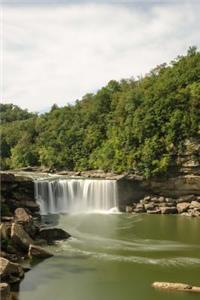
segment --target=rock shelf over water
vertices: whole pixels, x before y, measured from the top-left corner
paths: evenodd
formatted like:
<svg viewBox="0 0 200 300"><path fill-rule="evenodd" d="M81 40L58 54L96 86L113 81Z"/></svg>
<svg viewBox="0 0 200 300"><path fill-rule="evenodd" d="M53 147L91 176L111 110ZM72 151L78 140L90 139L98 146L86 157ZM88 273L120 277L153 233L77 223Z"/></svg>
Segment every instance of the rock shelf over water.
<svg viewBox="0 0 200 300"><path fill-rule="evenodd" d="M200 287L193 286L186 284L182 283L178 283L162 282L154 282L152 285L152 287L157 288L155 289L169 290L173 291L188 292L200 293Z"/></svg>

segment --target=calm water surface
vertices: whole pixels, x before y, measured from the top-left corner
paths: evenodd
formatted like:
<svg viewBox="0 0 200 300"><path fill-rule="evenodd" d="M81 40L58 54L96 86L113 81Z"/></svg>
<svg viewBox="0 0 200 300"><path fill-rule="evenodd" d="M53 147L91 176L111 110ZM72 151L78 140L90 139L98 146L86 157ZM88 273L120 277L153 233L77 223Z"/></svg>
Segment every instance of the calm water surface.
<svg viewBox="0 0 200 300"><path fill-rule="evenodd" d="M199 299L199 295L195 294L167 292L154 290L151 286L152 282L159 281L185 282L200 286L200 219L178 216L111 214L79 214L71 215L49 216L46 221L51 222L58 222L58 226L68 231L74 237L69 240L60 242L55 246L51 246L47 248L56 255L36 265L26 275L21 284L19 298L21 300L123 300L159 300L190 300Z"/></svg>

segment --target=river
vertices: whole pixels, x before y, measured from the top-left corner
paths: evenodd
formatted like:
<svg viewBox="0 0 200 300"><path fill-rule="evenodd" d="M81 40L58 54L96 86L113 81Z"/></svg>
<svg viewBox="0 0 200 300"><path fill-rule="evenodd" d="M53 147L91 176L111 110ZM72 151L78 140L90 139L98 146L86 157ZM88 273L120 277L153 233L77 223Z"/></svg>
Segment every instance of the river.
<svg viewBox="0 0 200 300"><path fill-rule="evenodd" d="M88 213L51 215L43 217L43 222L61 227L70 233L73 237L68 240L59 242L55 245L48 246L48 250L54 253L53 257L33 266L32 270L27 273L20 286L19 300L120 300L190 300L199 299L199 295L195 294L167 292L155 290L150 286L154 281L185 282L194 285L200 285L200 219L174 215L152 215L110 214L106 213Z"/></svg>

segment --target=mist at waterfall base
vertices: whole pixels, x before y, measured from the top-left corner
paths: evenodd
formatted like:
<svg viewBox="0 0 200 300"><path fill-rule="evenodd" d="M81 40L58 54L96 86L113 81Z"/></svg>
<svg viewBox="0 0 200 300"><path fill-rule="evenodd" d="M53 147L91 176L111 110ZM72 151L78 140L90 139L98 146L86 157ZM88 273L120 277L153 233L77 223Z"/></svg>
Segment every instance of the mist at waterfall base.
<svg viewBox="0 0 200 300"><path fill-rule="evenodd" d="M114 195L117 187L111 182L107 181L108 185L111 184L110 189L97 185L89 188L89 182L84 182L85 187L81 186L82 182L77 183L73 182L64 183L60 181L55 184L52 180L49 185L43 181L43 187L37 185L36 189L41 199L45 195L48 205L42 204L43 213L47 213L41 218L45 224L62 228L70 233L73 237L65 241L60 241L53 245L46 246L47 250L53 253L53 257L33 266L32 270L27 273L20 286L19 300L66 300L123 300L196 300L199 296L188 293L171 293L155 290L151 286L152 282L158 281L184 282L199 286L200 272L200 218L189 218L178 215L155 215L109 214L96 213L96 209L103 211L108 211L116 204ZM75 206L69 200L61 207L58 200L63 199L63 185L65 185L65 191L66 195L76 196ZM109 197L108 203L98 195L93 194L94 189L99 190ZM80 192L89 198L84 198L84 205L80 203L83 197L79 198ZM67 214L54 214L64 209ZM78 207L80 213L73 213ZM84 213L91 210L95 213ZM98 199L98 205L93 203ZM49 190L52 197L50 200Z"/></svg>
<svg viewBox="0 0 200 300"><path fill-rule="evenodd" d="M106 213L112 213L118 211L117 207L118 197L117 188L117 184L115 180L73 179L59 179L57 180L49 181L47 180L35 181L35 197L37 201L40 206L40 211L41 215L63 213L89 213L93 212Z"/></svg>

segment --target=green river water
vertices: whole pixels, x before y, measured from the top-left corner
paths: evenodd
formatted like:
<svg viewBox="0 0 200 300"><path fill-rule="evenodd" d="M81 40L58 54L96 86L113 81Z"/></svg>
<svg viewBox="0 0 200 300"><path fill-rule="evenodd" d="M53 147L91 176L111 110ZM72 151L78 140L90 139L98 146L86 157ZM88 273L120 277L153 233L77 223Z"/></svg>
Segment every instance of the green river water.
<svg viewBox="0 0 200 300"><path fill-rule="evenodd" d="M20 286L19 300L127 300L191 300L200 299L199 295L179 292L167 292L155 290L150 285L155 281L183 282L200 286L200 219L180 216L154 215L105 214L75 214L71 215L50 216L46 218L46 222L53 222L70 233L73 237L68 240L60 242L53 246L49 246L48 250L53 252L55 256L35 265L26 275Z"/></svg>

